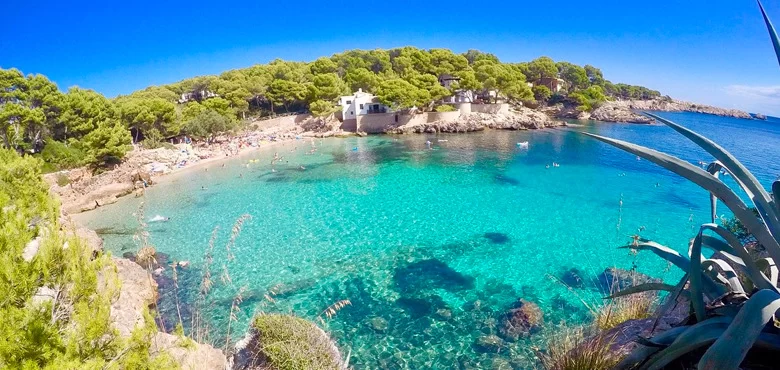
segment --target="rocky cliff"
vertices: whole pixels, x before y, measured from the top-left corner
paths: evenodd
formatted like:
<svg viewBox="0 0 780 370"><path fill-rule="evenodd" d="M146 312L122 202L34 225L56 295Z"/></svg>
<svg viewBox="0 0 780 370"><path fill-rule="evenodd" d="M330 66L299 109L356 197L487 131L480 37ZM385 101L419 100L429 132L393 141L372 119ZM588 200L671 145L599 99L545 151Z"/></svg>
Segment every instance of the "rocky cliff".
<svg viewBox="0 0 780 370"><path fill-rule="evenodd" d="M677 112L691 112L716 115L719 116L751 119L752 117L746 112L734 109L727 109L677 100L660 98L652 100L636 100L610 101L603 104L591 113L591 119L609 122L652 123L651 118L637 114L636 111L654 111Z"/></svg>
<svg viewBox="0 0 780 370"><path fill-rule="evenodd" d="M462 115L455 120L439 121L418 124L406 125L391 129L388 133L402 134L409 133L434 133L438 132L453 133L480 131L487 129L500 129L515 130L538 129L563 125L562 122L554 120L544 113L534 110L526 108L520 108L505 114L471 113Z"/></svg>

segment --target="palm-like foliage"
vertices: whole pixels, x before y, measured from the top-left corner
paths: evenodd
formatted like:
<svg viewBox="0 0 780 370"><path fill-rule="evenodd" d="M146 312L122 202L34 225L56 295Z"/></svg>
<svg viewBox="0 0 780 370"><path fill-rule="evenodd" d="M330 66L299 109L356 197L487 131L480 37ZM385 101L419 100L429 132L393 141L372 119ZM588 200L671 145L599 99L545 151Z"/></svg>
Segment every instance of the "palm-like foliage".
<svg viewBox="0 0 780 370"><path fill-rule="evenodd" d="M780 307L780 290L778 286L778 269L775 262L780 260L780 181L775 181L772 187L773 195L766 191L752 174L732 155L719 145L699 134L657 115L645 113L675 130L711 154L716 159L706 170L673 156L635 144L587 133L591 137L648 160L689 180L708 191L711 197L712 223L704 224L690 244L687 255L648 240L638 240L626 248L651 251L686 272L685 276L677 287L665 284L649 284L630 288L607 298L654 290L670 291L674 298L681 294L690 300L694 315L686 325L674 328L646 340L619 365L624 368L660 369L687 354L706 349L698 364L699 369L737 369L748 353L754 347L780 352L780 332L775 326L775 313ZM766 250L768 258L756 258L749 252L749 248L727 229L715 223L718 200L724 204ZM718 178L721 170L728 171L752 204L752 208L731 188ZM780 43L772 25L759 3L777 55L780 63ZM711 258L704 258L703 252L706 248L718 253Z"/></svg>

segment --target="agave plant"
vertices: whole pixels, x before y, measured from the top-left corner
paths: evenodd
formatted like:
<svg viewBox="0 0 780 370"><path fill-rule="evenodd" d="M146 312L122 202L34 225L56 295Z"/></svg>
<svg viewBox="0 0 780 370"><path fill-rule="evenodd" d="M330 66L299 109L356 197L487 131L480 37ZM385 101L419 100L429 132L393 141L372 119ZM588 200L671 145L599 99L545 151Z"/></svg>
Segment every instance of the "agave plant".
<svg viewBox="0 0 780 370"><path fill-rule="evenodd" d="M780 354L780 332L774 315L780 308L779 272L775 262L780 260L780 180L773 182L771 196L751 173L730 153L716 143L697 133L657 115L644 113L678 132L713 156L715 160L705 170L676 157L638 145L589 133L584 134L650 161L691 181L709 192L711 203L711 223L703 224L690 244L686 255L652 241L641 239L625 247L635 250L649 250L683 270L685 274L678 284L648 283L626 289L606 298L611 298L653 290L671 291L667 304L674 304L680 294L689 299L693 316L684 325L670 329L651 338L640 338L638 347L617 367L621 368L660 369L686 355L707 349L698 361L698 369L738 369L751 348L760 348ZM727 229L715 223L717 202L722 202L746 228L766 251L769 257L755 257L749 253L749 247ZM721 170L727 171L750 200L754 207L749 207L738 194L718 177ZM760 2L759 6L780 64L780 41ZM704 248L717 252L710 258L703 258Z"/></svg>

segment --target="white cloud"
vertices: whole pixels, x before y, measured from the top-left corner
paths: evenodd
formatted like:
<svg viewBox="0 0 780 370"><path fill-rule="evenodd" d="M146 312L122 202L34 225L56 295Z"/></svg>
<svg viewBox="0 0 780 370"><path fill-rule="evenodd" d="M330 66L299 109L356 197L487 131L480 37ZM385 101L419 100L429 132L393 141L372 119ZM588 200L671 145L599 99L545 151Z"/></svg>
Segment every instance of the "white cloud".
<svg viewBox="0 0 780 370"><path fill-rule="evenodd" d="M756 98L762 98L780 103L780 86L758 86L736 85L726 86L726 90L729 94L743 97Z"/></svg>

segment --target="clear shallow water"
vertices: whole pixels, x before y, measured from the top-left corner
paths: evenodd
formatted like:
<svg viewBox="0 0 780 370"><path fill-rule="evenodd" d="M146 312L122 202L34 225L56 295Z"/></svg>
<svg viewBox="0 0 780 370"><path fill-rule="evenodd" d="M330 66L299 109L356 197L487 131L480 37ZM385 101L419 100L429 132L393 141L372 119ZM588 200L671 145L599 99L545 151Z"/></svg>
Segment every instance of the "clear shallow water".
<svg viewBox="0 0 780 370"><path fill-rule="evenodd" d="M225 329L234 293L243 285L247 290L232 331L242 334L253 312L290 312L314 320L332 303L347 298L353 303L325 322L345 353L351 351L355 368L489 368L493 366L533 367L533 347L560 322L578 323L590 319L581 299L592 304L601 301L596 276L611 265L628 269L635 264L640 271L674 282L681 274L650 254L634 256L617 247L626 243L629 235L638 233L684 252L698 224L708 221L708 198L706 192L649 163L571 131L584 130L647 145L696 162L709 157L666 126L655 126L587 123L567 130L506 131L453 135L418 135L316 140L317 152L308 156L312 144L301 141L260 151L217 165L172 178L148 190L146 197L146 219L158 214L171 217L169 223L149 223L152 243L173 259L192 261L192 267L179 273L181 296L185 319L200 281L204 255L213 229L220 227L212 267L215 284L208 301L214 326ZM780 126L769 123L684 113L661 114L705 134L736 154L767 187L780 173ZM537 303L544 312L545 330L507 346L500 354L480 352L473 344L482 335L497 333L501 314L519 297ZM131 236L138 225L133 215L142 199L125 197L117 204L78 216L80 221L104 234L106 248L117 255L138 249ZM554 278L573 266L581 271L586 285L573 293ZM231 250L236 259L228 260L225 248L234 221L243 214L250 214ZM172 292L163 285L162 311L167 322L175 322ZM285 158L271 173L270 160L276 150ZM223 265L228 269L232 285L219 280ZM386 330L376 331L377 316L387 322ZM517 150L515 142L530 141L529 150ZM271 290L277 293L271 302L263 296ZM426 149L425 140L434 141L433 150ZM557 168L544 168L553 162L562 164Z"/></svg>

